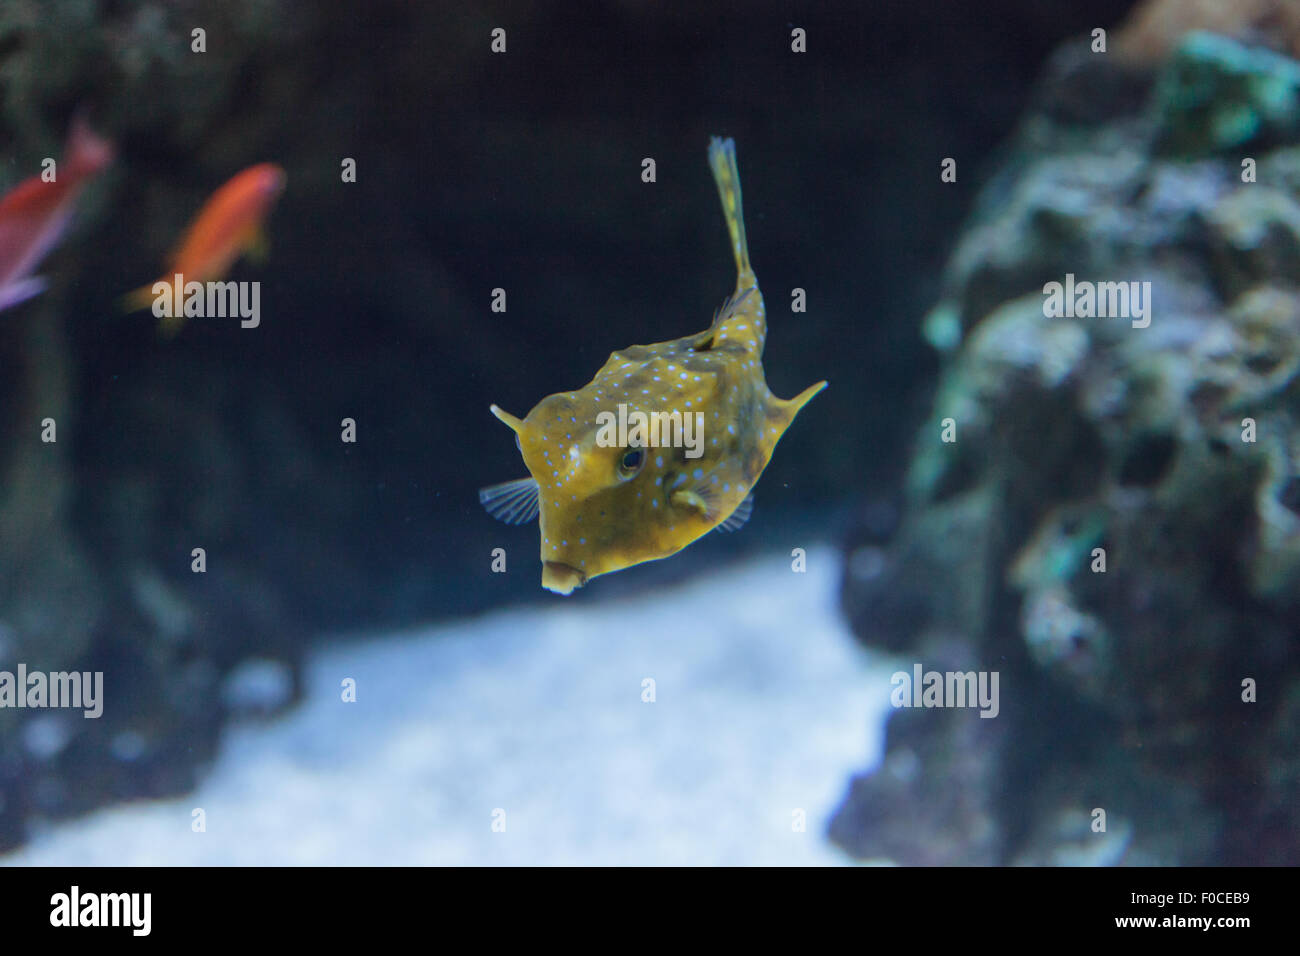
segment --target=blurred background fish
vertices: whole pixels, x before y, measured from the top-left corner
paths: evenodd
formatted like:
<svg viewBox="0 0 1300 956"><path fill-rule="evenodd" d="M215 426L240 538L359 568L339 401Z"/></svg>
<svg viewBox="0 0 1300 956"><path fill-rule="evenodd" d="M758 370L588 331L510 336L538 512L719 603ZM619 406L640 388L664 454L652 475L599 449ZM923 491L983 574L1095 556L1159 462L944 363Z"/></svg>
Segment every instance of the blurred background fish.
<svg viewBox="0 0 1300 956"><path fill-rule="evenodd" d="M48 283L45 279L31 274L41 261L60 240L73 216L77 199L84 185L112 161L113 149L111 144L91 131L84 118L78 117L72 124L62 159L22 182L0 198L0 310L12 307L42 292Z"/></svg>
<svg viewBox="0 0 1300 956"><path fill-rule="evenodd" d="M183 301L185 284L191 282L203 283L224 278L240 255L248 254L257 259L264 259L267 251L264 222L285 186L285 172L273 163L261 163L241 171L215 191L195 216L168 260L167 273L156 282L143 286L123 297L123 306L128 311L149 308L160 295ZM161 327L164 334L174 334L184 322L184 316L171 310L163 317Z"/></svg>

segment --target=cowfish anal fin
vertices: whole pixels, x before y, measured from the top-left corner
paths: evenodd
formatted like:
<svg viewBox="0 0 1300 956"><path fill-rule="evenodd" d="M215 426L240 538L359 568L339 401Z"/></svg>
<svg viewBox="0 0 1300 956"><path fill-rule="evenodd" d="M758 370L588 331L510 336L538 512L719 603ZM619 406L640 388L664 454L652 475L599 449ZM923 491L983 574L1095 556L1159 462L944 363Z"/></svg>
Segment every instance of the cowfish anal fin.
<svg viewBox="0 0 1300 956"><path fill-rule="evenodd" d="M729 517L717 526L718 530L724 532L733 532L739 530L749 519L753 510L754 494L752 490L737 506Z"/></svg>
<svg viewBox="0 0 1300 956"><path fill-rule="evenodd" d="M539 486L535 479L529 477L497 484L480 489L479 494L480 502L490 515L508 524L516 525L528 523L537 517L539 509Z"/></svg>
<svg viewBox="0 0 1300 956"><path fill-rule="evenodd" d="M36 276L22 278L0 288L0 311L19 304L43 292L49 284L45 278Z"/></svg>

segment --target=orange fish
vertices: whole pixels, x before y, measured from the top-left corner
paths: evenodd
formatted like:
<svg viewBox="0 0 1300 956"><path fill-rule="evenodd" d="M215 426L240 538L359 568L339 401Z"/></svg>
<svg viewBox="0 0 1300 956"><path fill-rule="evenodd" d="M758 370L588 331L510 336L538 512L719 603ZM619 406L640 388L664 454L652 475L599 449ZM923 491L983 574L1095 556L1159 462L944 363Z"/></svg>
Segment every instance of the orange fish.
<svg viewBox="0 0 1300 956"><path fill-rule="evenodd" d="M25 180L0 199L0 311L41 293L47 285L45 278L31 275L43 258L59 240L68 225L82 187L113 160L113 145L94 134L79 117L71 126L62 163L53 167L54 177L49 181L38 175Z"/></svg>
<svg viewBox="0 0 1300 956"><path fill-rule="evenodd" d="M256 256L265 248L263 223L285 186L286 177L283 168L271 163L261 163L239 172L215 192L197 214L169 259L168 273L155 282L137 289L123 298L126 311L150 308L160 295L183 299L185 283L222 280L238 258L247 252ZM163 332L174 333L184 320L180 315L162 318Z"/></svg>

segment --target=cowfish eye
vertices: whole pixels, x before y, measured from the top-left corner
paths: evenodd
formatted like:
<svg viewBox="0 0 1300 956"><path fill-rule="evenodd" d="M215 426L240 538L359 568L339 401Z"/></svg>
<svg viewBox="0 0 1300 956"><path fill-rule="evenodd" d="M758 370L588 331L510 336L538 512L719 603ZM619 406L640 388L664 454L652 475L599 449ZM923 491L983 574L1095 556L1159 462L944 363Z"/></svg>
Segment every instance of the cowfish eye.
<svg viewBox="0 0 1300 956"><path fill-rule="evenodd" d="M622 478L627 479L632 477L639 472L645 461L645 451L640 448L631 448L624 455L619 464L619 473Z"/></svg>

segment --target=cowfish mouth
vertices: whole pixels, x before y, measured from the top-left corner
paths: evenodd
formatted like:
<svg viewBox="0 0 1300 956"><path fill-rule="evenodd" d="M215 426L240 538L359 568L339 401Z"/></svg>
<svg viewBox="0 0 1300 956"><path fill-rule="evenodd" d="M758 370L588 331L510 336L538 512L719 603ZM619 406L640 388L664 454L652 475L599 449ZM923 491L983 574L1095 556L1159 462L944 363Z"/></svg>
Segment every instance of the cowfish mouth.
<svg viewBox="0 0 1300 956"><path fill-rule="evenodd" d="M586 584L586 577L581 571L567 564L554 561L545 561L543 565L542 583L543 587L561 595L567 595Z"/></svg>

